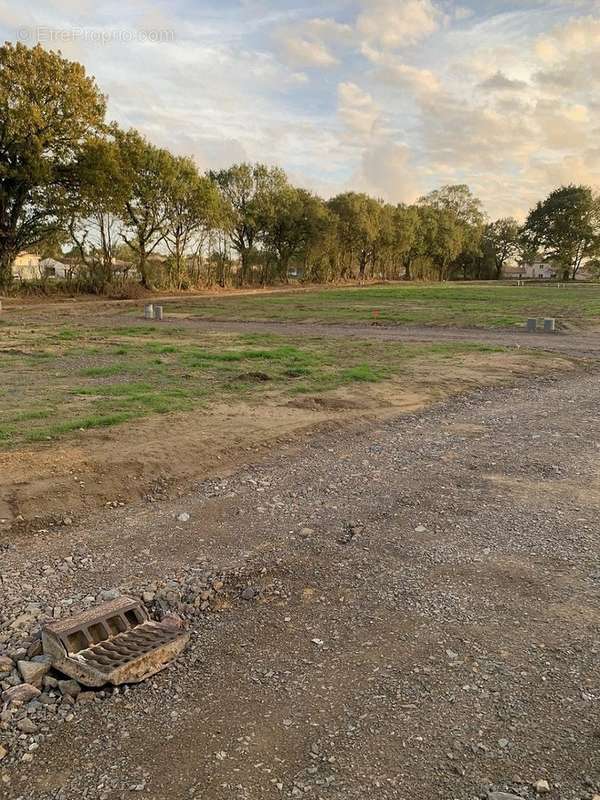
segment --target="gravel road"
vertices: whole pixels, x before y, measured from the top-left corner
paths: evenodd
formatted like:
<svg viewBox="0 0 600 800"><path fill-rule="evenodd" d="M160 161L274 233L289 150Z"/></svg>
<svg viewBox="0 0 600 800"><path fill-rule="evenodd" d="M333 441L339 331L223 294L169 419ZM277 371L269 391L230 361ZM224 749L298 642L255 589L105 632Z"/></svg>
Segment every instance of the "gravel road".
<svg viewBox="0 0 600 800"><path fill-rule="evenodd" d="M188 650L175 665L147 682L124 691L100 693L68 707L48 688L49 703L3 713L0 738L9 754L0 762L0 797L108 800L115 798L246 800L298 797L353 800L372 798L468 800L502 790L533 799L535 781L549 781L546 797L583 800L600 792L599 740L600 551L600 426L597 373L529 381L513 389L482 391L386 422L321 434L274 452L269 463L199 484L191 495L102 510L79 525L68 525L14 541L1 552L0 644L9 652L45 614L63 614L91 603L100 591L147 592L151 607L170 605L186 617L193 636ZM15 723L28 713L38 732L15 733ZM31 618L19 628L10 627L21 613Z"/></svg>

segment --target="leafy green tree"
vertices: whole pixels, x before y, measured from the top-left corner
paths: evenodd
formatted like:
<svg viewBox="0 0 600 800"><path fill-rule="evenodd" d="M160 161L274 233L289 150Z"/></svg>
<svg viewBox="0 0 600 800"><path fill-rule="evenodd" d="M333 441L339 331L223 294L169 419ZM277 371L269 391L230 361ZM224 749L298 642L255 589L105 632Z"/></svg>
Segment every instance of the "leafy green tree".
<svg viewBox="0 0 600 800"><path fill-rule="evenodd" d="M485 222L485 217L481 201L473 195L469 187L463 184L443 186L420 199L419 204L453 215L457 226L460 230L461 246L451 264L443 268L447 279L452 272L460 271L465 279L469 276L481 254L481 247ZM458 233L454 229L452 236L453 242ZM446 223L451 218L446 216Z"/></svg>
<svg viewBox="0 0 600 800"><path fill-rule="evenodd" d="M540 202L530 211L523 232L524 241L527 248L541 252L545 260L554 264L559 272L561 280L575 279L582 266L588 261L593 261L600 256L600 200L588 186L570 184L554 190L545 200Z"/></svg>
<svg viewBox="0 0 600 800"><path fill-rule="evenodd" d="M425 205L420 208L420 239L422 250L422 255L427 257L432 263L435 275L439 281L448 280L452 266L463 251L464 245L464 227L454 211L446 208Z"/></svg>
<svg viewBox="0 0 600 800"><path fill-rule="evenodd" d="M280 280L287 281L290 264L295 260L305 263L310 248L319 236L323 219L323 202L308 191L287 185L279 191L273 193L265 207L264 232L261 239L265 252L271 255L276 265L275 277Z"/></svg>
<svg viewBox="0 0 600 800"><path fill-rule="evenodd" d="M165 215L163 231L164 241L171 257L171 283L174 288L183 289L188 279L186 264L198 236L206 229L213 225L219 208L219 197L215 186L209 178L199 175L196 166L191 158L179 157L174 160L173 170L165 188Z"/></svg>
<svg viewBox="0 0 600 800"><path fill-rule="evenodd" d="M128 190L123 200L122 214L124 222L124 227L121 235L133 253L136 260L142 285L147 288L152 288L153 279L151 266L148 259L164 241L164 227L167 211L165 200L167 189L175 168L175 159L168 151L154 146L145 139L140 133L133 129L126 132L116 129L115 133L122 169L127 179Z"/></svg>
<svg viewBox="0 0 600 800"><path fill-rule="evenodd" d="M63 226L76 200L81 183L80 162L86 143L102 129L105 112L105 99L81 65L64 59L59 53L48 52L40 46L29 48L22 44L5 43L0 49L0 285L8 285L11 280L12 261L21 250L32 248L51 237Z"/></svg>
<svg viewBox="0 0 600 800"><path fill-rule="evenodd" d="M86 266L89 289L100 291L112 280L114 263L121 243L122 220L120 216L128 186L127 176L122 169L119 149L111 137L98 137L86 142L79 160L79 175L81 183L75 211L71 214L68 226L71 238L77 248L81 261Z"/></svg>
<svg viewBox="0 0 600 800"><path fill-rule="evenodd" d="M219 188L226 206L226 226L232 245L239 255L241 263L240 280L242 284L249 282L252 269L252 258L256 248L267 231L272 215L270 208L273 198L288 187L288 181L284 171L279 168L258 164L241 163L224 170L210 172L209 176Z"/></svg>
<svg viewBox="0 0 600 800"><path fill-rule="evenodd" d="M395 230L395 249L398 257L404 268L403 280L412 280L411 269L415 259L423 254L421 230L420 208L414 205L406 206L401 204L396 207L394 224Z"/></svg>
<svg viewBox="0 0 600 800"><path fill-rule="evenodd" d="M381 215L381 203L363 193L347 192L336 196L328 202L328 206L336 215L338 222L338 235L342 260L342 268L340 277L344 278L353 272L356 265L358 271L356 276L361 282L365 278L368 265L373 263L376 251L376 245L380 231Z"/></svg>
<svg viewBox="0 0 600 800"><path fill-rule="evenodd" d="M505 217L497 220L486 225L483 237L483 241L485 252L493 260L495 271L495 278L499 280L508 261L519 254L521 247L521 229L517 221L511 217Z"/></svg>

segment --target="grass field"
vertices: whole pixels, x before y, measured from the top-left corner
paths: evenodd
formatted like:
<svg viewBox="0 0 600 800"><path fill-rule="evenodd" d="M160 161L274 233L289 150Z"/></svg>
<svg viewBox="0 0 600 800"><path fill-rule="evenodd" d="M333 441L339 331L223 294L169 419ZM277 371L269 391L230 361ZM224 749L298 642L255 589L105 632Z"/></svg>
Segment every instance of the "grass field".
<svg viewBox="0 0 600 800"><path fill-rule="evenodd" d="M415 284L315 290L285 293L219 296L169 303L169 312L217 320L279 320L302 321L315 320L331 323L372 322L377 321L383 324L406 324L440 326L493 328L522 327L527 317L555 317L562 328L586 328L600 323L600 285L571 285L560 289L555 285L532 284L521 287L491 283L487 285L451 284L420 285Z"/></svg>
<svg viewBox="0 0 600 800"><path fill-rule="evenodd" d="M0 327L0 368L3 378L0 394L0 449L30 442L52 440L82 430L109 427L153 414L200 409L213 402L259 399L267 393L285 396L327 392L343 386L378 382L396 376L409 375L412 369L429 370L434 377L441 364L477 353L489 353L503 350L483 345L457 343L400 345L392 343L351 340L341 349L336 341L318 338L300 340L269 335L229 335L196 333L175 328L137 327L95 328L73 327L58 330L45 326L18 328Z"/></svg>

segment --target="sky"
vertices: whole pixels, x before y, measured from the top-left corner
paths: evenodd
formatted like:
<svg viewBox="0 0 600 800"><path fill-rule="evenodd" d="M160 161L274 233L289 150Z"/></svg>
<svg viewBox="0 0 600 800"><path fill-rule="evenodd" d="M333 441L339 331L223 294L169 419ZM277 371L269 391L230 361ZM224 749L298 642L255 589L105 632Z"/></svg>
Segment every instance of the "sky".
<svg viewBox="0 0 600 800"><path fill-rule="evenodd" d="M261 0L31 0L25 5L0 0L0 34L4 40L41 44L83 64L108 98L108 116L125 127L137 127L154 143L195 158L200 169L220 168L245 159L283 166L293 182L327 197L346 190L364 191L391 202L411 202L432 189L448 183L467 183L483 202L491 218L510 215L523 218L531 206L559 184L579 181L600 188L600 0Z"/></svg>

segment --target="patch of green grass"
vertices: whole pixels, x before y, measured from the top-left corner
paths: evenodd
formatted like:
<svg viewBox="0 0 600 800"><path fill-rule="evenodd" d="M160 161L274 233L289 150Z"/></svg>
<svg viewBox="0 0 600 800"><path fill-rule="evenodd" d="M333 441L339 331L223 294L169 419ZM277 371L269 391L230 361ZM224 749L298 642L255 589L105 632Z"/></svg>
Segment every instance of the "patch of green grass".
<svg viewBox="0 0 600 800"><path fill-rule="evenodd" d="M83 418L78 418L64 422L58 423L34 430L28 433L25 437L26 441L33 442L51 439L64 434L80 430L89 430L97 428L105 428L120 424L131 419L132 415L126 412L122 412L109 415L102 415L90 416Z"/></svg>
<svg viewBox="0 0 600 800"><path fill-rule="evenodd" d="M83 370L79 373L82 377L88 377L92 378L97 377L108 377L118 375L126 374L131 371L130 367L119 364L113 364L105 366L88 368Z"/></svg>
<svg viewBox="0 0 600 800"><path fill-rule="evenodd" d="M361 382L377 382L383 380L387 377L387 372L381 369L376 369L366 364L362 364L351 368L340 371L340 378L345 382L352 382L356 381Z"/></svg>
<svg viewBox="0 0 600 800"><path fill-rule="evenodd" d="M554 284L532 284L521 287L503 283L394 284L249 295L235 295L175 301L171 307L173 311L209 319L228 320L317 321L327 323L413 324L430 326L499 328L522 327L529 316L556 317L560 326L581 327L600 323L600 285L573 285L560 289Z"/></svg>
<svg viewBox="0 0 600 800"><path fill-rule="evenodd" d="M62 339L43 360L29 354L53 338L54 331L48 327L14 327L0 334L8 347L16 352L9 358L1 359L3 400L0 449L71 436L80 429L92 430L130 423L150 415L195 411L214 401L260 403L262 397L281 398L308 393L318 395L346 386L368 384L400 376L409 380L413 374L421 381L429 368L433 381L441 363L456 360L473 353L491 354L506 348L472 343L449 342L437 344L399 343L348 337L344 340L326 337L279 336L275 334L215 334L188 328L176 334L162 326L110 328L90 326Z"/></svg>

